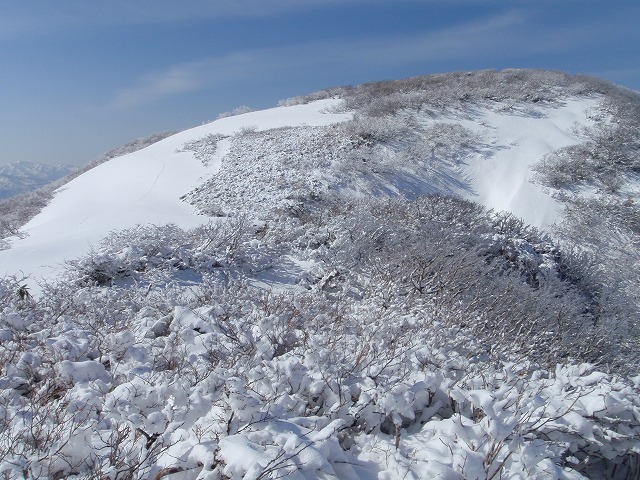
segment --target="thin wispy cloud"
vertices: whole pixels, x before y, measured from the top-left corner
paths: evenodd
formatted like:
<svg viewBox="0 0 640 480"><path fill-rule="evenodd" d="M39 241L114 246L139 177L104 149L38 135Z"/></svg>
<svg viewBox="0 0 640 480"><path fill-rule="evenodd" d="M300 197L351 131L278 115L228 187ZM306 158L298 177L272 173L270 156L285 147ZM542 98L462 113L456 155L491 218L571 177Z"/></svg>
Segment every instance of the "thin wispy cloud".
<svg viewBox="0 0 640 480"><path fill-rule="evenodd" d="M70 19L64 15L54 14L48 17L42 13L32 14L28 12L16 11L4 11L0 17L0 40L12 39L24 37L38 36L45 35L56 30L61 31L65 29Z"/></svg>
<svg viewBox="0 0 640 480"><path fill-rule="evenodd" d="M493 54L497 49L514 49L513 36L527 21L526 15L522 12L513 10L477 21L463 23L449 27L419 34L401 37L365 40L355 47L361 55L367 55L370 61L384 62L390 65L419 61L436 61L446 59L456 59L489 54Z"/></svg>
<svg viewBox="0 0 640 480"><path fill-rule="evenodd" d="M196 90L202 86L204 79L202 75L202 62L180 65L171 68L164 72L153 74L149 74L140 79L136 84L130 87L116 91L114 96L109 105L113 109L126 109L136 107L157 101L166 97L184 93Z"/></svg>
<svg viewBox="0 0 640 480"><path fill-rule="evenodd" d="M425 33L385 38L364 38L357 40L335 39L328 41L297 43L276 47L246 50L227 55L203 58L197 62L175 65L162 72L147 75L135 81L131 87L116 91L110 103L110 107L116 109L134 108L173 96L204 89L229 87L248 78L274 79L293 71L302 72L321 68L330 69L334 68L348 69L350 65L357 65L361 68L391 67L419 62L427 64L435 62L462 60L473 58L479 61L498 56L508 56L521 57L546 51L551 45L559 44L558 48L570 49L594 32L591 25L576 27L574 31L548 29L543 36L527 26L530 20L526 11L515 9L479 20L463 23ZM573 43L565 38L574 38Z"/></svg>
<svg viewBox="0 0 640 480"><path fill-rule="evenodd" d="M334 8L343 5L360 5L364 8L380 5L389 4L391 0L280 0L276 1L254 0L219 0L201 1L165 0L139 0L134 2L130 0L90 1L64 0L32 0L28 2L2 2L2 15L0 15L0 40L14 37L37 36L45 36L54 33L67 33L73 30L89 30L95 27L112 27L120 25L170 24L196 20L251 17L273 17L285 14L295 14L319 8ZM442 5L500 4L500 0L421 0L421 4ZM417 0L393 0L394 5L415 4Z"/></svg>
<svg viewBox="0 0 640 480"><path fill-rule="evenodd" d="M217 86L221 86L234 82L243 77L264 67L268 63L260 59L261 53L257 52L241 52L225 56L213 58L204 58L198 61L180 64L172 66L163 71L146 74L135 82L129 87L117 90L108 104L108 108L115 110L121 110L134 108L160 101L166 98Z"/></svg>
<svg viewBox="0 0 640 480"><path fill-rule="evenodd" d="M393 66L412 63L425 63L474 59L481 63L485 59L489 65L494 58L520 58L552 52L557 53L581 49L586 45L599 42L607 27L595 22L580 23L569 27L565 25L539 27L533 24L532 14L527 9L512 9L495 15L417 34L387 37L363 38L354 41L334 40L322 42L294 45L267 52L273 58L289 59L293 64L305 64L318 63L344 65L346 69L351 64L378 66Z"/></svg>
<svg viewBox="0 0 640 480"><path fill-rule="evenodd" d="M316 7L329 7L341 4L359 4L384 3L384 0L278 0L277 2L260 0L225 0L185 2L181 0L142 0L134 2L127 0L112 0L108 2L59 0L35 0L28 2L6 2L2 4L3 11L0 17L0 40L17 36L46 35L56 32L66 32L75 29L86 30L96 26L100 27L122 25L187 22L197 20L245 17L256 17L273 16L304 11Z"/></svg>

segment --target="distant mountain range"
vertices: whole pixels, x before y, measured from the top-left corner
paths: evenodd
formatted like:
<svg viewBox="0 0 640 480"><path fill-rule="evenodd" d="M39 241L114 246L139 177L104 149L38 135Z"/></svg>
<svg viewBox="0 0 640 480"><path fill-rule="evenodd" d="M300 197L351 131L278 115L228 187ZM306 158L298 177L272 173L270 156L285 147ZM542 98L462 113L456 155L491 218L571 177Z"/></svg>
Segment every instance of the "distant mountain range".
<svg viewBox="0 0 640 480"><path fill-rule="evenodd" d="M0 200L2 200L24 193L34 190L46 184L59 179L71 173L76 167L71 165L50 165L25 161L20 161L0 166Z"/></svg>

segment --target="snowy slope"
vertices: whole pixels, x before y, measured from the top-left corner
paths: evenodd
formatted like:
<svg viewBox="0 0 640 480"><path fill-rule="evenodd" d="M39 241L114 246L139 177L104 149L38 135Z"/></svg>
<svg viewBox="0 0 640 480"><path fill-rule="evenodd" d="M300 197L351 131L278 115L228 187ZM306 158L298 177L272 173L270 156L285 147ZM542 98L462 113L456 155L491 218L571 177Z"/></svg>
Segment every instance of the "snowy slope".
<svg viewBox="0 0 640 480"><path fill-rule="evenodd" d="M38 279L53 279L63 262L86 253L111 231L129 228L139 224L174 224L187 228L207 222L206 218L197 216L192 207L179 199L220 167L218 162L209 162L206 166L187 151L181 151L186 142L211 134L230 135L247 126L263 129L275 128L286 125L323 125L348 119L351 115L326 113L327 109L340 102L335 100L323 100L312 104L278 108L226 118L179 133L142 150L114 159L87 172L60 189L51 203L21 230L28 235L23 239L12 239L12 248L0 252L0 275L23 275Z"/></svg>
<svg viewBox="0 0 640 480"><path fill-rule="evenodd" d="M591 123L588 113L602 101L597 97L582 97L543 106L497 104L479 105L439 116L421 112L380 119L355 118L356 126L343 129L288 129L234 140L228 155L228 160L215 178L188 198L206 212L220 210L251 215L268 214L275 204L283 208L283 199L304 198L300 191L280 184L285 175L291 184L304 185L303 190L322 192L337 191L362 197L385 195L402 195L411 198L432 193L455 195L481 204L496 211L506 211L545 231L560 218L562 205L540 185L533 182L533 167L546 155L560 148L584 142L577 132ZM366 144L366 138L375 137L372 147ZM296 155L295 165L290 167L292 152ZM451 130L441 128L443 124L458 128Z"/></svg>
<svg viewBox="0 0 640 480"><path fill-rule="evenodd" d="M22 228L28 237L11 239L12 247L0 252L0 273L33 275L30 280L0 278L0 473L7 478L255 479L556 478L637 478L640 471L640 334L626 296L610 301L593 281L591 265L575 265L551 239L510 216L494 214L456 195L498 210L506 209L543 228L558 219L560 205L531 179L532 165L563 146L586 142L578 133L607 94L576 88L578 95L552 89L545 74L537 87L521 80L502 85L498 74L480 75L480 87L436 91L446 102L424 102L431 88L402 92L395 84L374 110L366 107L381 97L379 85L357 105L356 95L230 117L181 133L98 166L61 188L49 206ZM131 228L139 224L197 226L216 220L205 213L226 218L190 231L172 227ZM36 279L53 280L51 288L36 288ZM60 263L82 256L62 273ZM635 213L630 199L621 211Z"/></svg>
<svg viewBox="0 0 640 480"><path fill-rule="evenodd" d="M533 184L531 167L554 150L584 141L576 134L576 127L590 124L588 113L597 107L601 100L597 98L568 99L560 108L540 108L522 113L516 108L501 110L484 110L477 113L478 117L471 120L463 120L458 123L479 133L490 146L488 152L480 153L468 161L462 170L462 175L470 180L473 191L462 196L498 211L509 211L534 226L545 229L559 220L562 205L537 184Z"/></svg>
<svg viewBox="0 0 640 480"><path fill-rule="evenodd" d="M316 127L349 120L350 113L328 113L328 109L339 104L340 100L322 100L311 104L283 107L225 118L174 135L144 149L112 160L85 173L60 189L51 203L21 230L28 235L23 239L13 239L11 249L0 252L0 274L26 276L45 279L54 278L64 261L81 256L97 245L109 232L133 227L138 224L174 224L186 228L206 223L210 218L196 215L194 208L180 198L216 174L220 168L222 157L230 151L229 139L219 141L215 155L204 162L183 146L211 134L230 136L244 129L261 131L281 127ZM521 111L517 108L483 107L452 117L421 119L423 123L447 122L456 123L478 134L483 146L472 156L467 158L450 174L464 180L470 187L466 189L451 188L449 192L477 202L497 211L510 211L530 224L544 229L558 220L561 205L538 185L531 182L531 166L556 149L582 141L575 134L575 125L588 123L587 112L598 105L598 98L584 98L566 101L562 104ZM264 205L266 191L259 182L272 181L264 172L263 166L281 176L282 155L277 151L257 151L255 163L246 165L244 170L225 171L225 184L236 196L236 203L244 203L249 215L254 205ZM291 138L282 137L275 142L286 156L300 146L302 131L294 131ZM428 181L422 189L412 194L430 193ZM249 152L236 152L236 158L251 157ZM306 145L316 153L320 146ZM325 172L319 170L311 175L322 176ZM226 168L231 169L238 162L232 161Z"/></svg>

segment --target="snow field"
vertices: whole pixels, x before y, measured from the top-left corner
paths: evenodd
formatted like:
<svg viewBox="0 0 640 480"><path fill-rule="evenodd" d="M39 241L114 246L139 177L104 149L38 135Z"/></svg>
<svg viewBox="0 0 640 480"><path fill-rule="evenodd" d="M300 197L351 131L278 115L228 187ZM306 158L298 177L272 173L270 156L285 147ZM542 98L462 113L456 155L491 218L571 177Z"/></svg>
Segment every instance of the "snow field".
<svg viewBox="0 0 640 480"><path fill-rule="evenodd" d="M567 99L560 106L548 107L524 107L518 104L475 110L471 120L451 119L479 135L489 147L465 161L461 169L461 175L469 180L471 188L469 192L460 192L462 197L479 203L496 211L508 211L532 225L544 230L560 220L562 204L550 195L549 191L532 181L533 174L531 167L542 160L545 155L566 146L583 142L578 135L579 127L592 125L589 112L596 110L601 98L586 98Z"/></svg>

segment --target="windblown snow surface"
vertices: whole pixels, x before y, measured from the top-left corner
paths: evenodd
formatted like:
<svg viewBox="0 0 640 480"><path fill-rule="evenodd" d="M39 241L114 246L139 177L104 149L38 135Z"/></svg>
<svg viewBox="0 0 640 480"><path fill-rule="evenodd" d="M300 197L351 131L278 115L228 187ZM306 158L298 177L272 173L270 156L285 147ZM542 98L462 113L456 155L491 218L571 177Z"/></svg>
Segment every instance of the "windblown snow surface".
<svg viewBox="0 0 640 480"><path fill-rule="evenodd" d="M470 180L472 191L465 197L498 211L508 211L523 219L529 224L545 229L560 219L561 204L541 187L532 182L531 167L552 151L582 141L577 136L580 126L590 125L590 114L598 105L598 99L568 99L561 107L535 110L530 108L521 110L518 106L509 105L497 110L479 112L479 118L458 122L464 126L475 131L489 144L489 153L470 158L463 168L463 175Z"/></svg>
<svg viewBox="0 0 640 480"><path fill-rule="evenodd" d="M324 253L337 256L350 235L371 236L371 252L376 248L376 224L363 231L327 232L326 226L312 225L308 236L294 215L282 222L302 248L300 258L272 255L281 265L267 264L268 279L257 264L279 245L261 245L262 213L276 215L277 207L295 209L299 191L405 194L444 193L461 196L497 210L507 210L544 229L559 218L560 205L531 179L531 166L552 150L582 141L574 127L586 124L598 98L572 98L555 105L492 105L437 118L423 114L412 121L427 128L431 125L460 124L466 132L454 131L465 153L448 152L440 166L380 161L398 145L388 141L374 166L369 158L340 160L352 141L335 133L354 113L341 111L338 99L243 114L188 130L88 171L60 189L51 203L22 229L26 238L12 238L10 248L0 252L0 272L25 280L34 298L20 298L0 283L0 298L10 299L0 318L0 359L6 374L0 378L0 473L8 478L213 479L452 479L542 478L577 479L611 476L633 479L640 467L640 380L599 372L590 364L543 365L494 353L494 345L484 345L465 327L473 318L446 323L446 312L425 298L400 306L386 303L383 270L356 296L339 293L341 257L318 278L301 286L298 280ZM109 232L137 228L157 242L147 251L127 233L111 239L108 263L130 268L128 277L62 282L49 292L37 282L52 282L62 274L64 262L97 250ZM253 236L239 247L225 246L237 240L233 230L206 228L193 237L169 229L147 230L143 226L173 224L185 229L207 224L233 225L236 215L259 218L250 228ZM155 265L166 264L179 273L199 275L200 285L187 289L148 280ZM233 267L251 263L254 284L232 276ZM523 239L523 250L542 271L549 256L530 250ZM428 251L448 256L447 238L432 237L443 248ZM461 254L460 263L440 268L464 269L468 258ZM490 301L503 293L480 290ZM169 254L153 258L165 242ZM514 303L504 316L521 311ZM359 171L353 182L343 174Z"/></svg>

